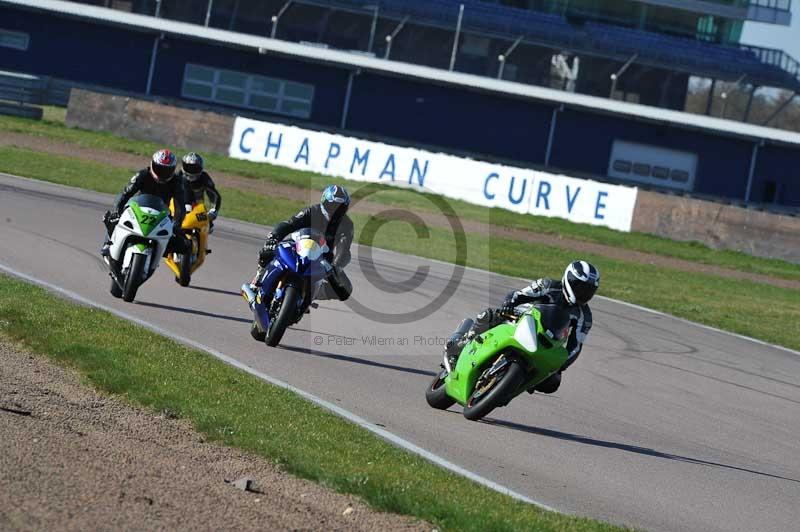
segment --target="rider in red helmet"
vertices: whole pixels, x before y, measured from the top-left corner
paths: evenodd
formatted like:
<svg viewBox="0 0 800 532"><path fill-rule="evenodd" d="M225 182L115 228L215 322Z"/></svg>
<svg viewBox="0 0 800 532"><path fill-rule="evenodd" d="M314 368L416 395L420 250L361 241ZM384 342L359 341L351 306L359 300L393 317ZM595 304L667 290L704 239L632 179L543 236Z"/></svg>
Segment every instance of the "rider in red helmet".
<svg viewBox="0 0 800 532"><path fill-rule="evenodd" d="M175 178L177 160L174 154L168 149L161 149L153 154L149 167L142 169L135 174L116 199L114 209L108 216L108 236L101 250L101 254L107 255L109 251L110 236L119 218L119 214L124 208L128 200L138 193L155 195L159 197L168 205L170 200L174 200L174 220L173 231L174 235L180 236L180 229L185 213L185 204L183 187L181 180ZM173 237L169 243L167 253L177 252L182 249L183 239Z"/></svg>

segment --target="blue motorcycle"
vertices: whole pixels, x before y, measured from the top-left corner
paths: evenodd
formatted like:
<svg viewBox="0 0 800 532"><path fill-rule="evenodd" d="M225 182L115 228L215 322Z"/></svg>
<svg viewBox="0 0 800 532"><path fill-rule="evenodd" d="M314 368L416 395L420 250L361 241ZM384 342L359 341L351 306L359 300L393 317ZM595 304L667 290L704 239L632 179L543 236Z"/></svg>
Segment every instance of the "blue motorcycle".
<svg viewBox="0 0 800 532"><path fill-rule="evenodd" d="M319 231L312 229L303 229L292 234L278 245L274 258L267 268L256 291L252 290L249 284L245 283L241 288L242 295L249 305L255 316L250 330L253 338L273 347L278 345L287 327L298 322L312 303L317 287L332 272L332 266L323 258L329 249L324 235Z"/></svg>

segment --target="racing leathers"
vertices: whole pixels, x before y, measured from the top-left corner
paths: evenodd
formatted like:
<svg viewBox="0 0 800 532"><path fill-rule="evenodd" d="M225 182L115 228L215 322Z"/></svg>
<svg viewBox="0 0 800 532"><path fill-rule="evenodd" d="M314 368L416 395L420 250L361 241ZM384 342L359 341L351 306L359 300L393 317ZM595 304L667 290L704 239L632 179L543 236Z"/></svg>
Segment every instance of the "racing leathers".
<svg viewBox="0 0 800 532"><path fill-rule="evenodd" d="M185 214L185 202L182 180L175 177L166 182L158 182L152 177L150 168L145 168L136 173L115 200L114 209L116 221L124 208L127 202L137 193L154 195L162 199L168 206L171 199L174 205L173 230L174 235L170 240L165 254L180 252L184 249L184 239L181 235L181 227ZM108 224L108 233L109 239L116 223Z"/></svg>
<svg viewBox="0 0 800 532"><path fill-rule="evenodd" d="M184 198L187 205L194 205L204 202L204 196L206 193L214 205L209 211L209 215L213 227L213 221L217 216L221 207L222 199L210 175L203 170L198 177L194 179L188 179L183 170L179 170L175 177L183 183L183 188Z"/></svg>
<svg viewBox="0 0 800 532"><path fill-rule="evenodd" d="M566 347L569 354L567 360L557 372L546 379L528 392L539 391L545 393L554 393L560 385L561 379L561 373L576 361L581 351L586 338L592 326L592 312L587 304L572 305L566 299L562 290L562 282L555 279L543 278L534 281L529 285L520 290L509 293L500 309L488 309L480 313L477 317L471 331L474 335L481 334L504 321L502 314L509 313L519 314L527 310L531 304L537 303L554 304L563 308L570 314L571 330Z"/></svg>
<svg viewBox="0 0 800 532"><path fill-rule="evenodd" d="M332 267L332 271L326 280L321 283L314 299L335 299L346 300L352 291L352 284L342 268L348 265L351 259L350 249L354 236L354 228L351 220L346 214L335 216L329 221L319 204L314 204L305 208L289 219L278 223L268 235L264 246L259 253L259 270L254 279L254 284L259 282L268 264L274 257L276 247L279 243L293 232L306 228L311 228L324 234L329 249L324 258Z"/></svg>

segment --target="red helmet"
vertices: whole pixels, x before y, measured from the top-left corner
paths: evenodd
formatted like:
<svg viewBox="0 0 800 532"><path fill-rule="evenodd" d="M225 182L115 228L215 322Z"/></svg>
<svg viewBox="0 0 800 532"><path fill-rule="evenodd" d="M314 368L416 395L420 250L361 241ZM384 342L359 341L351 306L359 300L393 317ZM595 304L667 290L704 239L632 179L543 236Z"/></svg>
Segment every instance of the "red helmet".
<svg viewBox="0 0 800 532"><path fill-rule="evenodd" d="M177 164L177 160L174 154L169 149L163 149L154 153L152 159L150 167L150 171L153 178L157 183L165 183L170 181L174 176Z"/></svg>

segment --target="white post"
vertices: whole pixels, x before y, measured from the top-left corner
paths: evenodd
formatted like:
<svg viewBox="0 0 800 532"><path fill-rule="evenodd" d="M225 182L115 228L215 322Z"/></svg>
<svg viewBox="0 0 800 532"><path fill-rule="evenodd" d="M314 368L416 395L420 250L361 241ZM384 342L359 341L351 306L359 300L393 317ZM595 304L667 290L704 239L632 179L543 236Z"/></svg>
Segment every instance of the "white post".
<svg viewBox="0 0 800 532"><path fill-rule="evenodd" d="M342 116L340 124L340 129L345 129L346 127L350 104L354 79L357 72L352 70L349 75L348 80L343 108Z"/></svg>
<svg viewBox="0 0 800 532"><path fill-rule="evenodd" d="M524 37L524 35L520 35L508 48L504 53L499 55L498 60L500 63L498 74L498 79L502 79L505 66L506 62L511 54L520 43Z"/></svg>
<svg viewBox="0 0 800 532"><path fill-rule="evenodd" d="M562 105L553 109L552 113L547 145L546 149L544 165L545 167L549 167L550 163L551 154L555 131L556 127L557 117L559 112L563 111L564 105Z"/></svg>
<svg viewBox="0 0 800 532"><path fill-rule="evenodd" d="M460 4L456 31L452 50L450 64L449 69L451 72L454 68L458 46L462 23L464 8L464 4Z"/></svg>
<svg viewBox="0 0 800 532"><path fill-rule="evenodd" d="M392 32L392 33L385 38L387 45L384 57L384 59L389 59L390 54L393 41L399 33L403 28L406 23L409 19L409 16L405 16L404 18Z"/></svg>
<svg viewBox="0 0 800 532"><path fill-rule="evenodd" d="M157 35L154 41L152 50L146 87L146 94L149 95L151 94L152 84L154 76L155 69L158 51L160 40L165 36L161 34Z"/></svg>
<svg viewBox="0 0 800 532"><path fill-rule="evenodd" d="M751 195L758 153L759 147L761 142L755 142L752 150L750 166L747 184L745 194L745 203L749 203Z"/></svg>
<svg viewBox="0 0 800 532"><path fill-rule="evenodd" d="M617 83L619 79L637 58L638 58L638 54L634 54L633 56L629 58L625 64L615 73L611 74L610 78L612 82L609 98L613 98L614 93L616 90Z"/></svg>
<svg viewBox="0 0 800 532"><path fill-rule="evenodd" d="M367 52L371 53L373 49L374 44L374 40L377 27L377 25L379 8L378 4L373 6L373 16Z"/></svg>
<svg viewBox="0 0 800 532"><path fill-rule="evenodd" d="M288 0L282 7L277 14L272 16L271 21L272 25L270 37L274 39L276 36L277 26L278 22L281 17L286 11L290 6L293 0Z"/></svg>
<svg viewBox="0 0 800 532"><path fill-rule="evenodd" d="M204 23L205 27L208 27L210 22L210 18L212 11L213 4L213 0L209 0L208 4Z"/></svg>

